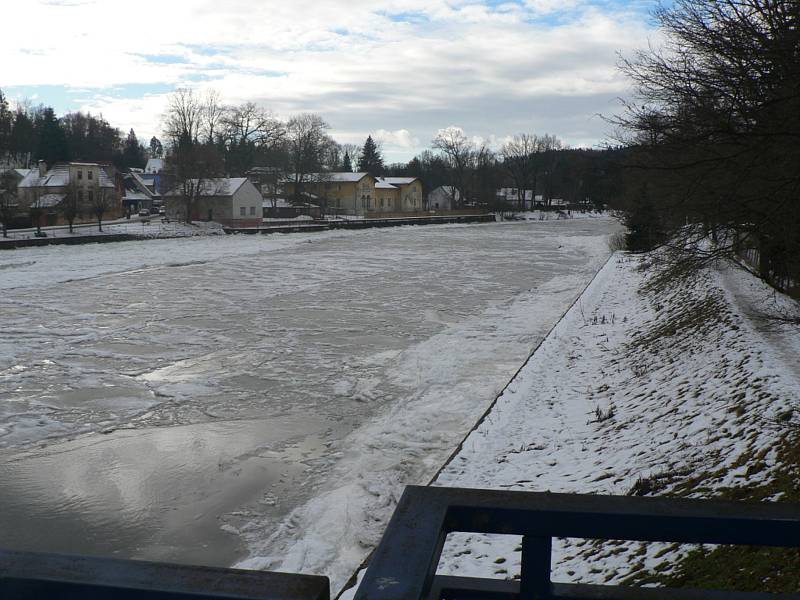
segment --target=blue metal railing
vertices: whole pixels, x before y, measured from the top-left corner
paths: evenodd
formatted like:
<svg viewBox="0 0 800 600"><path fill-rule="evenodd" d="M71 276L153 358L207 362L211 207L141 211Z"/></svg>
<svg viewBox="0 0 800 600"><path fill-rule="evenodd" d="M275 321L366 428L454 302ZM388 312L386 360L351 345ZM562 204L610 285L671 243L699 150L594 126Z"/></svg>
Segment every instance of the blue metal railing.
<svg viewBox="0 0 800 600"><path fill-rule="evenodd" d="M0 550L0 600L211 600L222 599L257 600L329 600L329 583L326 577L169 564L113 559Z"/></svg>
<svg viewBox="0 0 800 600"><path fill-rule="evenodd" d="M552 537L791 547L800 547L800 506L786 503L738 503L718 501L517 492L410 486L405 491L360 584L354 600L490 599L494 600L583 599L717 599L800 598L800 593L775 595L762 593L552 583L550 578ZM438 576L436 571L446 535L453 532L523 535L520 581Z"/></svg>

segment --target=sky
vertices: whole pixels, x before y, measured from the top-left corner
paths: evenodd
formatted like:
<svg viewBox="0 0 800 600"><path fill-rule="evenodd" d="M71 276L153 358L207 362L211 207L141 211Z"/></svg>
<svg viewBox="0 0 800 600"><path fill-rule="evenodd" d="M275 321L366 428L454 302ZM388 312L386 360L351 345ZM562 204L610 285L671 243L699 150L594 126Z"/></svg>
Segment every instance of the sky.
<svg viewBox="0 0 800 600"><path fill-rule="evenodd" d="M101 115L124 132L133 127L142 142L159 135L167 96L180 87L217 90L227 104L254 101L284 119L301 112L318 112L331 126L330 132L338 142L362 144L368 134L380 141L387 162L406 161L429 146L439 129L458 126L470 137L497 147L515 133L553 133L572 147L602 146L612 131L602 116L620 112L620 99L629 95L629 84L617 68L618 60L658 39L651 14L656 0L136 0L0 0L2 19L18 26L4 28L0 41L0 88L12 101L25 99L53 106L58 114L79 109Z"/></svg>

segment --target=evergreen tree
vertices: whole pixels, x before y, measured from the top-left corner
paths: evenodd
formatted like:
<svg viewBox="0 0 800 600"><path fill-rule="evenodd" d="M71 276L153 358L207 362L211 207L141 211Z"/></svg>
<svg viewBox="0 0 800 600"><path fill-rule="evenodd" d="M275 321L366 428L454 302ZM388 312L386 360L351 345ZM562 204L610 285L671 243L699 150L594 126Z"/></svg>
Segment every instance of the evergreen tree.
<svg viewBox="0 0 800 600"><path fill-rule="evenodd" d="M345 153L342 166L342 170L346 172L352 172L352 168L351 159L348 151L345 151Z"/></svg>
<svg viewBox="0 0 800 600"><path fill-rule="evenodd" d="M11 138L13 119L13 115L9 108L8 102L0 89L0 159L6 156L11 150Z"/></svg>
<svg viewBox="0 0 800 600"><path fill-rule="evenodd" d="M51 107L45 107L42 111L38 113L34 122L34 126L37 136L36 159L43 160L49 165L53 164L60 161L67 161L70 157L65 133L59 121Z"/></svg>
<svg viewBox="0 0 800 600"><path fill-rule="evenodd" d="M29 161L35 150L35 133L33 123L27 112L19 106L14 116L10 142L10 151L17 161L21 161L27 166Z"/></svg>
<svg viewBox="0 0 800 600"><path fill-rule="evenodd" d="M370 135L365 142L361 155L358 162L358 168L359 172L366 172L374 176L378 176L382 174L384 169L383 159L377 146Z"/></svg>
<svg viewBox="0 0 800 600"><path fill-rule="evenodd" d="M133 129L131 129L125 141L122 153L122 162L123 168L129 169L132 168L143 168L146 162L145 157L144 148L140 145Z"/></svg>

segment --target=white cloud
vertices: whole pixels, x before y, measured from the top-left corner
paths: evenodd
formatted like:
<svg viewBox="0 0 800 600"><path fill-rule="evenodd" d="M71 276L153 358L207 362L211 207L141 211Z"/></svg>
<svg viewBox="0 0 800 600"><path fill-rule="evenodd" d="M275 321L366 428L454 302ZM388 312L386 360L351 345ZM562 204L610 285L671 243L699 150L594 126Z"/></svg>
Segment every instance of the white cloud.
<svg viewBox="0 0 800 600"><path fill-rule="evenodd" d="M388 131L384 129L377 129L373 135L373 138L382 143L385 147L389 147L403 149L412 149L420 146L419 138L413 137L408 129L400 129L393 131Z"/></svg>
<svg viewBox="0 0 800 600"><path fill-rule="evenodd" d="M326 0L265 1L239 0L140 0L120 14L118 1L14 2L3 14L20 26L6 29L0 40L0 55L4 56L0 86L58 85L98 89L99 95L86 104L123 129L133 126L144 135L158 134L164 98L156 94L134 99L114 97L105 91L111 86L130 84L194 85L217 88L229 103L255 99L283 116L306 110L322 113L331 123L334 131L383 134L387 148L411 150L426 145L441 125L455 120L476 136L509 135L524 130L550 131L579 140L602 138L602 125L589 117L614 108L608 103L626 92L627 84L615 69L616 53L645 45L648 32L644 19L635 14L599 8L587 0L526 0L491 7L475 0ZM539 17L556 13L560 18L540 22Z"/></svg>

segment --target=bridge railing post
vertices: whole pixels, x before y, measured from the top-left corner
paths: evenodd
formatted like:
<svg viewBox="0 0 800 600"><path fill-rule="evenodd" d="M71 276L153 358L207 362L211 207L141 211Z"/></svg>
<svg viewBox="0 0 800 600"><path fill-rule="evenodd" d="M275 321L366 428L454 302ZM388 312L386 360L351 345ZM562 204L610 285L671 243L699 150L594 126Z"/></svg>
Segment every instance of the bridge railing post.
<svg viewBox="0 0 800 600"><path fill-rule="evenodd" d="M520 580L520 600L548 600L552 598L551 573L552 538L545 537L523 536L522 545Z"/></svg>

